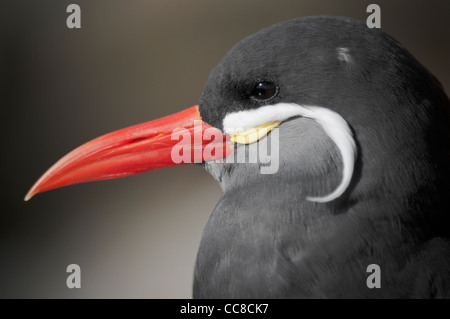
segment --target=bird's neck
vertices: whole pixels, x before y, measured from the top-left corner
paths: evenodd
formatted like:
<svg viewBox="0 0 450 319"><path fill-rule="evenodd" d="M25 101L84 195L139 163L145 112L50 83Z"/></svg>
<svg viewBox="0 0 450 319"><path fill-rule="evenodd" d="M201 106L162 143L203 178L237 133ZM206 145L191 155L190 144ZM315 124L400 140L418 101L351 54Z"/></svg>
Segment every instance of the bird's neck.
<svg viewBox="0 0 450 319"><path fill-rule="evenodd" d="M226 191L213 212L205 228L198 255L195 276L194 297L230 297L234 298L265 297L321 297L328 295L326 291L316 291L317 285L330 276L343 279L329 283L351 282L350 275L354 285L362 284L366 292L366 267L371 264L387 265L386 260L393 259L394 255L410 248L406 235L402 233L400 224L387 218L377 217L373 219L360 213L360 209L366 209L357 203L348 207L345 213L333 203L325 204L307 202L299 196L300 189L288 180L284 185L276 185L272 188L261 184L243 189L239 187ZM323 288L332 291L336 286L323 282ZM405 261L397 259L400 263Z"/></svg>

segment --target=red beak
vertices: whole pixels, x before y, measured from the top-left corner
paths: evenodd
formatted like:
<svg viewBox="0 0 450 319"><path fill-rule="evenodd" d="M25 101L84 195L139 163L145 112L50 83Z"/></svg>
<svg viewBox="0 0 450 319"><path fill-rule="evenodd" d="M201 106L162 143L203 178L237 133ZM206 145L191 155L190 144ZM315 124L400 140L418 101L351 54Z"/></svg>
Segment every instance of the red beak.
<svg viewBox="0 0 450 319"><path fill-rule="evenodd" d="M25 197L26 201L36 194L45 191L77 183L115 178L138 174L154 169L227 157L232 151L227 135L223 135L220 131L203 122L197 105L180 112L152 121L125 128L99 137L84 144L66 155L53 165L33 186Z"/></svg>

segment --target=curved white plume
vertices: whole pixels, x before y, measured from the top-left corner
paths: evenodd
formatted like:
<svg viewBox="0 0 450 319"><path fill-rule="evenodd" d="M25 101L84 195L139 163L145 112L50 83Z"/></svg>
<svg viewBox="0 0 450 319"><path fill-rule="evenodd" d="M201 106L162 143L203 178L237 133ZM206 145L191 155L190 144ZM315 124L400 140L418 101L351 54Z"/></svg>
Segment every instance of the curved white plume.
<svg viewBox="0 0 450 319"><path fill-rule="evenodd" d="M350 128L344 118L336 112L326 108L315 106L304 106L293 103L278 103L278 104L263 106L257 109L235 112L226 115L223 121L224 132L228 134L233 134L272 121L283 121L295 116L300 116L313 119L322 127L327 135L331 138L338 148L342 158L343 166L343 170L341 182L333 192L323 197L307 197L307 200L322 203L331 201L341 196L348 187L351 181L353 174L356 155L356 145Z"/></svg>

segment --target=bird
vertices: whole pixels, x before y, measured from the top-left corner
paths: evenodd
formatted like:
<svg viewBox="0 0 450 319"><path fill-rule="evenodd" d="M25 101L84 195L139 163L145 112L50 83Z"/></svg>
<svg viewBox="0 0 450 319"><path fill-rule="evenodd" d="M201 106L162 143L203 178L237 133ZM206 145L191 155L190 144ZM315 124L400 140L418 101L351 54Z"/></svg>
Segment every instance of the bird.
<svg viewBox="0 0 450 319"><path fill-rule="evenodd" d="M331 16L308 16L278 23L247 37L233 47L212 71L197 105L169 116L107 134L84 144L60 159L35 183L26 196L25 201L38 193L76 183L121 177L179 164L196 163L203 166L221 185L222 194L204 229L195 264L193 298L450 298L450 203L450 101L439 81L400 43L381 29L367 27L366 23L351 18ZM264 172L268 162L247 160L260 148L268 150L268 144L271 152L269 159L274 166L272 171ZM371 264L379 267L379 286L370 287L368 268ZM240 151L246 160L240 162L235 158Z"/></svg>

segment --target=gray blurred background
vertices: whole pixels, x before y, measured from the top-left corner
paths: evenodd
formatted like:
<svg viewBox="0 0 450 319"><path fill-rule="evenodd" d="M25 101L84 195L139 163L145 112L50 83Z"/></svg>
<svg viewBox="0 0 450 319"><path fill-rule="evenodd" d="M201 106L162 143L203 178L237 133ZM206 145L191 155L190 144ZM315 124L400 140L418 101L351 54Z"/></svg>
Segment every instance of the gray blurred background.
<svg viewBox="0 0 450 319"><path fill-rule="evenodd" d="M374 1L296 0L228 0L224 1L198 0L143 1L107 0L35 1L3 0L0 5L0 53L2 156L2 206L0 216L0 298L129 298L190 298L195 258L203 228L221 192L215 181L197 165L175 167L117 180L76 185L38 195L29 202L23 202L24 195L40 175L63 155L85 141L107 132L175 112L197 103L209 73L222 57L236 42L260 29L282 21L302 16L324 14L339 15L367 20L366 6ZM450 87L450 1L375 1L382 7L382 28L401 42L428 68L438 77L448 92ZM81 5L82 30L71 30L66 27L66 8L71 2ZM82 273L82 288L69 290L66 286L66 266L73 263L80 265Z"/></svg>

